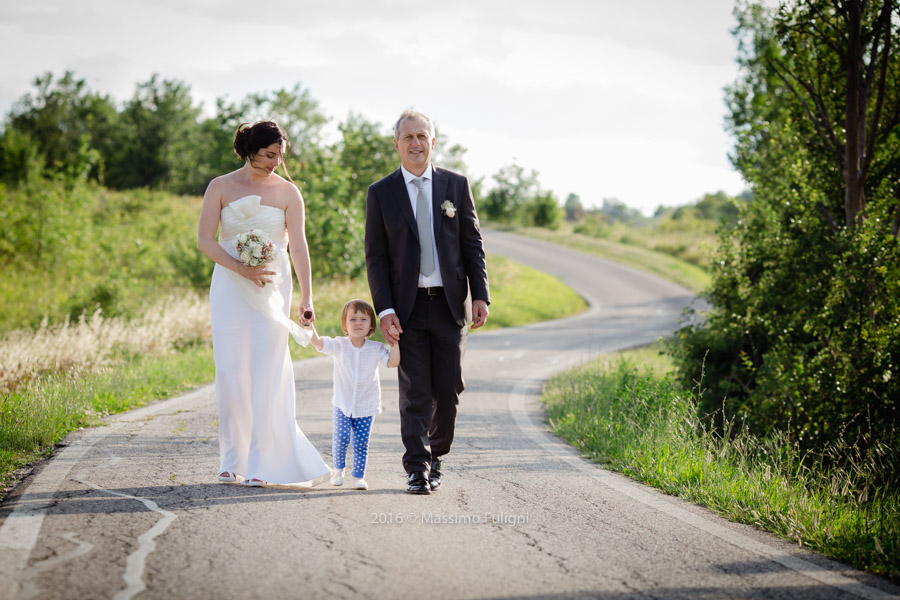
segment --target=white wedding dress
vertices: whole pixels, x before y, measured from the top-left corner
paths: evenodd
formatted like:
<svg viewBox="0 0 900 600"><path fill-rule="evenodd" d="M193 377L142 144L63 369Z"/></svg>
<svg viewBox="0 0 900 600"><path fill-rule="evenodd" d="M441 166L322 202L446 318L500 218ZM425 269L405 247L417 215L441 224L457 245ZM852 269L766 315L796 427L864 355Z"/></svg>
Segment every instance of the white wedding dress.
<svg viewBox="0 0 900 600"><path fill-rule="evenodd" d="M305 346L310 334L289 319L292 283L284 210L260 204L260 196L246 196L227 205L221 210L219 244L236 259L235 237L251 229L261 230L277 247L277 259L266 268L276 272L275 281L262 288L219 264L214 267L210 289L210 307L216 375L215 380L219 417L218 425L220 460L219 472L232 472L245 478L280 484L316 485L329 477L331 470L297 425L295 414L295 381L288 345L289 332Z"/></svg>

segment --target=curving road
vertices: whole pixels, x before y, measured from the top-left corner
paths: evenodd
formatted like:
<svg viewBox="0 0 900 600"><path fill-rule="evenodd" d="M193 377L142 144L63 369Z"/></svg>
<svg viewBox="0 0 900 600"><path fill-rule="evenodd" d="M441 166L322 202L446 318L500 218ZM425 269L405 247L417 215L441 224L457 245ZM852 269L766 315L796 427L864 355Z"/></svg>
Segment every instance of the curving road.
<svg viewBox="0 0 900 600"><path fill-rule="evenodd" d="M64 447L0 505L0 598L485 598L781 598L790 599L893 598L900 588L748 527L730 523L704 510L593 466L545 430L536 400L542 381L551 373L584 362L596 354L645 343L673 330L691 294L674 285L624 267L536 241L490 231L485 237L488 253L506 255L560 277L591 302L591 310L573 318L510 330L471 334L466 359L467 390L462 400L454 451L446 458L444 488L428 497L404 494L395 373L384 371L385 413L375 420L367 478L372 489L364 493L325 485L308 491L280 487L252 488L214 483L217 460L215 401L210 387L110 419L109 426L71 434ZM325 454L330 450L331 361L324 357L296 364L299 421L307 435Z"/></svg>

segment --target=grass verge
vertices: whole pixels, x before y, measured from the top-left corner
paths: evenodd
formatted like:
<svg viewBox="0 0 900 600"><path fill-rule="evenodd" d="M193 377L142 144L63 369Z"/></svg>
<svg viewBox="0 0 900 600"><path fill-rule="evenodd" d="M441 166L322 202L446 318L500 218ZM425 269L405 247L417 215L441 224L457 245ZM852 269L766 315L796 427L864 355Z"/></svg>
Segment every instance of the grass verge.
<svg viewBox="0 0 900 600"><path fill-rule="evenodd" d="M198 340L177 352L153 356L141 353L128 355L120 361L97 369L49 373L32 379L18 389L0 396L0 490L6 489L18 469L46 455L70 431L100 423L100 417L141 406L152 400L167 398L213 380L214 369L211 345ZM486 329L524 325L532 322L569 316L586 309L584 301L557 279L501 257L490 256L488 260L492 281L492 314ZM323 335L341 336L340 317L343 304L351 298L370 299L365 277L353 280L324 283L318 287L316 303L318 329ZM320 355L311 347L302 348L290 341L292 356L297 359Z"/></svg>
<svg viewBox="0 0 900 600"><path fill-rule="evenodd" d="M144 405L153 400L171 397L212 379L214 375L212 349L207 343L186 348L177 353L158 356L134 355L122 363L89 373L70 372L63 374L49 374L31 381L27 386L0 398L0 488L5 492L16 470L48 454L58 442L73 430L99 424L101 417Z"/></svg>
<svg viewBox="0 0 900 600"><path fill-rule="evenodd" d="M598 463L667 492L708 507L729 519L753 525L868 571L896 579L900 576L900 493L882 482L877 473L860 466L824 469L780 438L758 439L738 430L721 437L706 431L698 418L693 393L677 388L665 374L672 366L658 345L601 358L549 380L541 396L551 428Z"/></svg>
<svg viewBox="0 0 900 600"><path fill-rule="evenodd" d="M515 233L536 239L553 243L652 273L679 284L696 293L702 292L711 283L711 277L703 268L662 252L651 250L640 246L621 243L604 239L600 239L577 233L554 231L542 228L520 227L509 230Z"/></svg>
<svg viewBox="0 0 900 600"><path fill-rule="evenodd" d="M489 272L491 289L491 311L488 322L483 328L470 332L475 333L508 327L521 326L530 323L566 317L582 312L587 308L586 302L570 288L564 285L555 277L520 264L506 258L492 255L488 257Z"/></svg>

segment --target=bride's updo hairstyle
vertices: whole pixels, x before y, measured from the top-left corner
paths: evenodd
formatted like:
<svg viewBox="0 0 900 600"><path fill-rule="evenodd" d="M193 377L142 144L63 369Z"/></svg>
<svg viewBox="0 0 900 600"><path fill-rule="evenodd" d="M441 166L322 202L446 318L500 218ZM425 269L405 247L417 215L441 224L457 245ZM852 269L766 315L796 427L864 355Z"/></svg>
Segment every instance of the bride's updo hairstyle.
<svg viewBox="0 0 900 600"><path fill-rule="evenodd" d="M281 164L287 179L293 183L286 166L285 160L290 152L291 144L286 134L280 126L273 121L259 121L253 124L243 123L238 126L234 137L233 150L237 157L250 162L260 149L265 148L273 144L285 142L285 149Z"/></svg>

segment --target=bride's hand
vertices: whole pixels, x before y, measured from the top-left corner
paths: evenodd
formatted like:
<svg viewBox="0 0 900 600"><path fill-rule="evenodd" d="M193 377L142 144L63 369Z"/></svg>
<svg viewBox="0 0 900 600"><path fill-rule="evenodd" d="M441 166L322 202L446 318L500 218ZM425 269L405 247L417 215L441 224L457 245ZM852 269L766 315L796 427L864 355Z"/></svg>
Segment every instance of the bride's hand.
<svg viewBox="0 0 900 600"><path fill-rule="evenodd" d="M268 283L272 282L271 276L274 276L276 273L267 269L266 265L262 265L255 267L243 266L239 272L244 277L251 281L259 287L263 287Z"/></svg>
<svg viewBox="0 0 900 600"><path fill-rule="evenodd" d="M299 321L301 325L312 324L315 320L315 311L313 307L311 302L303 302L302 300L299 309Z"/></svg>

